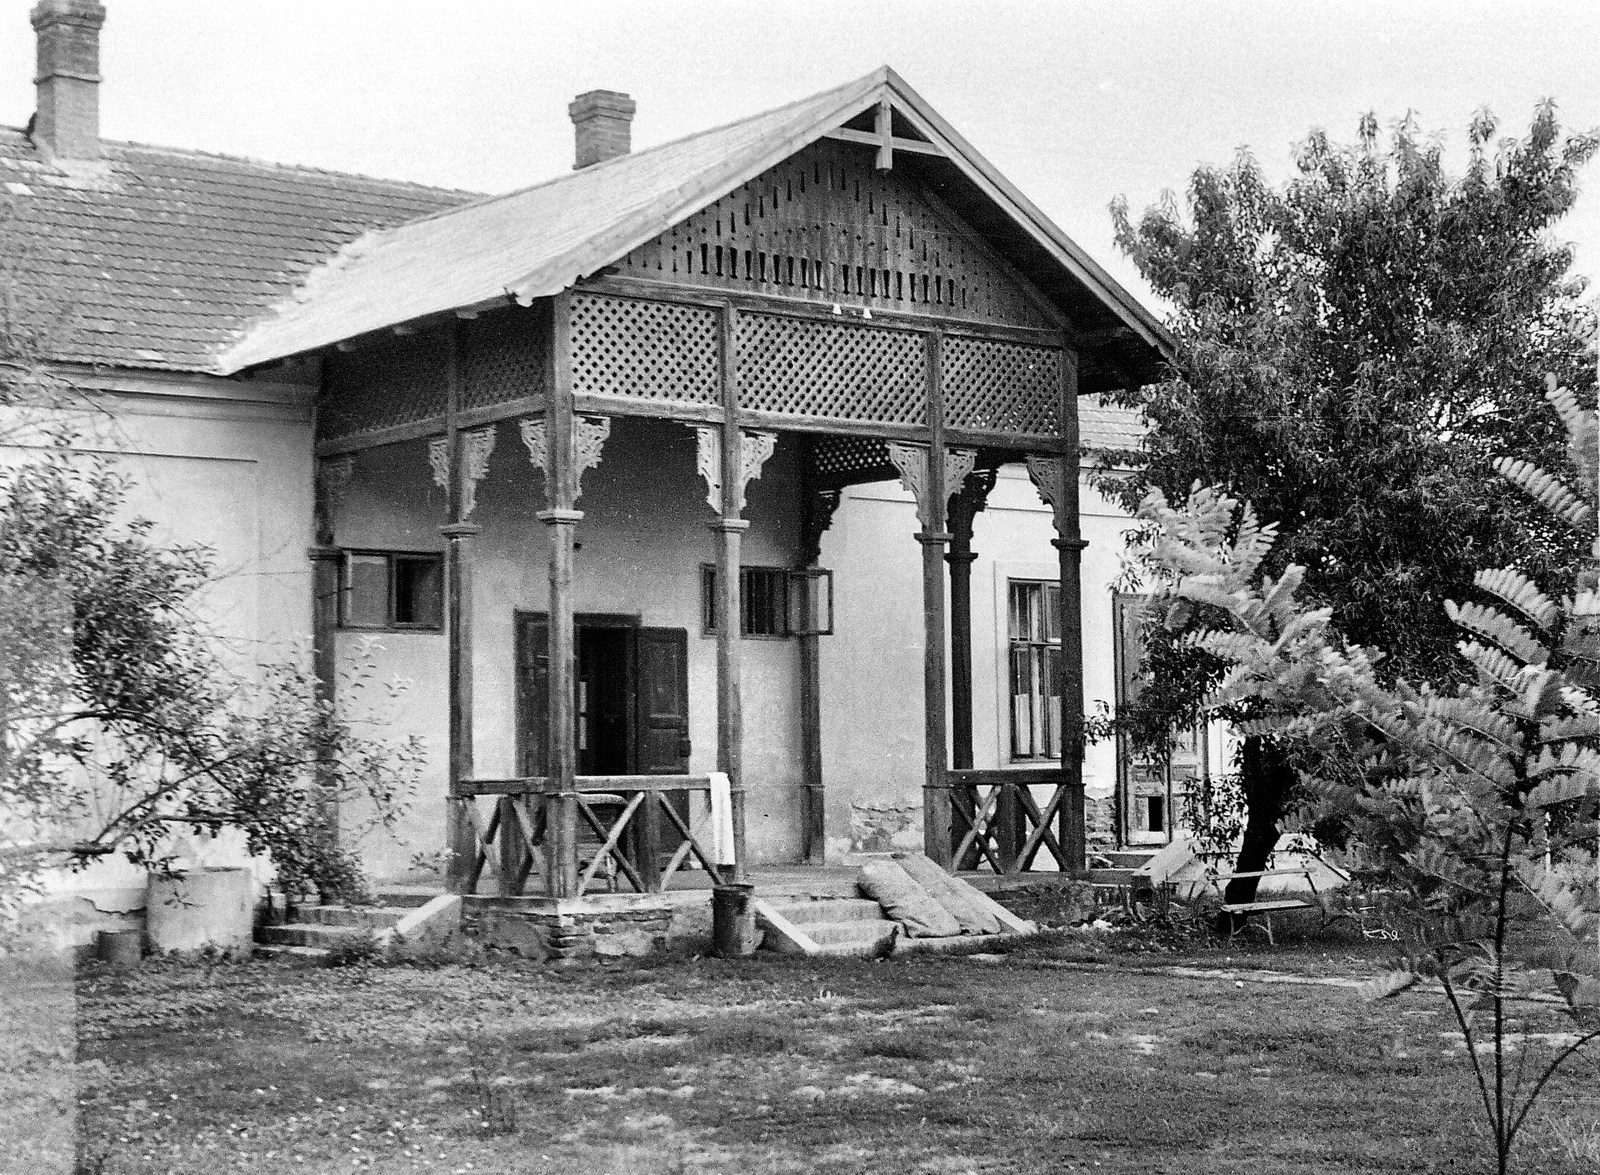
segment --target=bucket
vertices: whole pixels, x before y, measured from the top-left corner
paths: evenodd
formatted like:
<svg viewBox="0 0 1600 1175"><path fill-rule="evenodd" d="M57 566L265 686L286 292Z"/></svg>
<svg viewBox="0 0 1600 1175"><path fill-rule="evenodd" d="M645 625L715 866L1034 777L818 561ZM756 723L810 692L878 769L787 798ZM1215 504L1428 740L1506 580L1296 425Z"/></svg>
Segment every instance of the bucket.
<svg viewBox="0 0 1600 1175"><path fill-rule="evenodd" d="M203 868L169 875L153 873L148 878L146 907L147 931L154 952L196 953L208 948L219 951L249 951L253 941L253 874L248 868Z"/></svg>
<svg viewBox="0 0 1600 1175"><path fill-rule="evenodd" d="M717 956L725 958L745 957L753 953L757 946L758 938L754 910L754 885L742 883L722 883L715 886L712 891L713 949Z"/></svg>

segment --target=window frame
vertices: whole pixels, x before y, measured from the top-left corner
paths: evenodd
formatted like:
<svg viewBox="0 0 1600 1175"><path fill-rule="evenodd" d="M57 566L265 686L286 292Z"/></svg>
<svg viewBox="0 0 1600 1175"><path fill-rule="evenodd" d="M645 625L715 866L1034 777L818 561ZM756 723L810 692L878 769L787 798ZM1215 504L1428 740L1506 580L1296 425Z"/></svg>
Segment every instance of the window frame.
<svg viewBox="0 0 1600 1175"><path fill-rule="evenodd" d="M1008 761L1015 764L1061 763L1064 743L1061 697L1058 692L1055 714L1050 713L1049 683L1045 679L1050 661L1050 651L1054 650L1057 675L1063 673L1059 607L1060 581L1032 576L1008 576L1004 578L1005 697L1006 701ZM1037 651L1039 693L1030 688L1029 699L1037 698L1037 709L1029 714L1029 725L1037 751L1023 754L1018 747L1018 695L1015 688L1016 657L1020 650L1028 650L1031 667ZM1019 619L1014 612L1017 588L1037 588L1039 595L1041 637L1018 636ZM1057 753L1050 754L1050 725L1053 721ZM1053 588L1057 607L1050 609ZM1049 636L1052 627L1056 629L1054 637Z"/></svg>
<svg viewBox="0 0 1600 1175"><path fill-rule="evenodd" d="M740 602L741 606L740 639L776 641L788 639L795 634L789 626L790 596L790 572L784 567L740 564ZM781 631L773 633L758 633L749 631L746 626L749 615L749 579L752 573L771 575L779 586L781 595L775 612ZM717 591L716 578L717 566L713 563L701 563L700 568L700 604L701 636L714 637L719 631L717 611L720 598Z"/></svg>
<svg viewBox="0 0 1600 1175"><path fill-rule="evenodd" d="M446 596L444 578L444 556L442 552L361 548L341 548L338 596L337 627L342 630L369 632L443 632L445 627ZM402 561L432 564L437 570L437 621L427 623L403 622L396 619L398 600L398 583L397 564ZM350 619L352 594L354 587L351 569L356 558L381 558L385 560L385 618L382 624L357 623Z"/></svg>

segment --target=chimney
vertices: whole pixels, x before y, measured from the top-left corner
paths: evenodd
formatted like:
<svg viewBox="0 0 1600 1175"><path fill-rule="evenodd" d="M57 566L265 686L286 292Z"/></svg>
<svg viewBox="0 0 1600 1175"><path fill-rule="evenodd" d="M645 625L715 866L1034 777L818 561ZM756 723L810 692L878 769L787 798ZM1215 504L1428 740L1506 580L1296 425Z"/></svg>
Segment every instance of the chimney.
<svg viewBox="0 0 1600 1175"><path fill-rule="evenodd" d="M594 90L578 95L569 106L569 115L574 125L576 149L574 171L630 152L631 144L631 122L637 106L627 94L606 90Z"/></svg>
<svg viewBox="0 0 1600 1175"><path fill-rule="evenodd" d="M32 11L30 20L37 34L36 111L32 136L54 160L93 161L100 159L98 102L99 68L99 32L105 20L105 8L95 0L41 0Z"/></svg>

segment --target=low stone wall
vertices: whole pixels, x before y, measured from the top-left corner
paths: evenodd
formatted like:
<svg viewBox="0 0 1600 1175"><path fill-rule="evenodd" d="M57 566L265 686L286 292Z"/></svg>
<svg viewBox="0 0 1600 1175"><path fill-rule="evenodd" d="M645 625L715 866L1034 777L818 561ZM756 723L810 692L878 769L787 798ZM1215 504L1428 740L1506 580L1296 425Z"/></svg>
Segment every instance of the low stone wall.
<svg viewBox="0 0 1600 1175"><path fill-rule="evenodd" d="M657 895L602 895L563 901L540 897L469 896L463 900L462 933L489 948L537 960L557 962L590 957L639 957L665 949L668 944L710 948L710 891L687 900Z"/></svg>

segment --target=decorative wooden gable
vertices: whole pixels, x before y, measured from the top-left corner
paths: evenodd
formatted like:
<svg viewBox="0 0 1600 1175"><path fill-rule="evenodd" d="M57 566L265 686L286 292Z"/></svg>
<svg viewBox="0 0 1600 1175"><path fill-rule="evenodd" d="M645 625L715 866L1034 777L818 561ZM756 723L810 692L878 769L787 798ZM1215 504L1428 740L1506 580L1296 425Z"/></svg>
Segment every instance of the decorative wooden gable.
<svg viewBox="0 0 1600 1175"><path fill-rule="evenodd" d="M759 293L781 297L1032 328L1052 328L1058 325L1043 299L952 212L902 168L878 171L872 154L852 144L823 140L812 145L622 258L614 268L619 275Z"/></svg>

